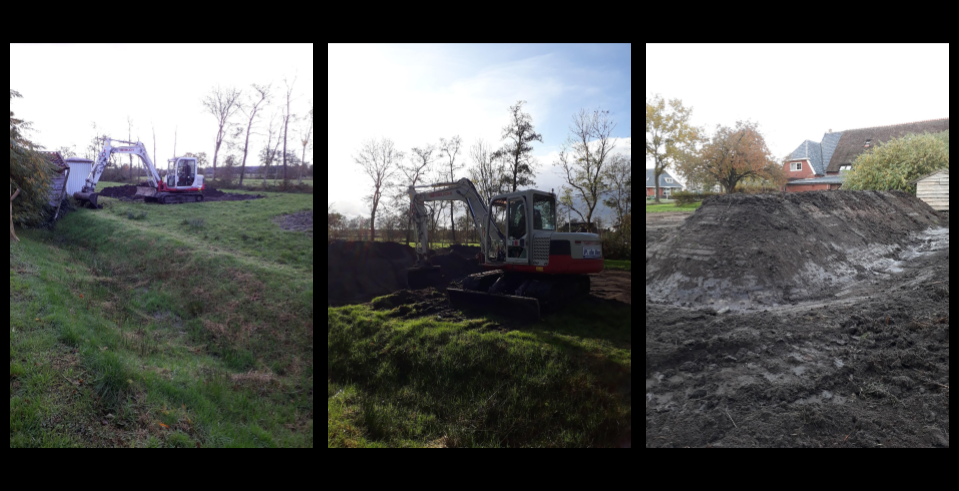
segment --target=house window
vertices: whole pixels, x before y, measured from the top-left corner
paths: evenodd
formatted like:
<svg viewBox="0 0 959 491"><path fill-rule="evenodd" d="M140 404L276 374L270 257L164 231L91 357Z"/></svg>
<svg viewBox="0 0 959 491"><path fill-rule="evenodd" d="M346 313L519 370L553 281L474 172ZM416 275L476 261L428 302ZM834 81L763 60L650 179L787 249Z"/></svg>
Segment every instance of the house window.
<svg viewBox="0 0 959 491"><path fill-rule="evenodd" d="M666 179L665 177L665 182L669 184L671 184L673 183L673 179L668 177Z"/></svg>
<svg viewBox="0 0 959 491"><path fill-rule="evenodd" d="M802 163L800 162L796 162L791 164L791 171L794 172L801 172L802 170Z"/></svg>
<svg viewBox="0 0 959 491"><path fill-rule="evenodd" d="M851 165L844 165L840 167L840 172L846 172L851 171Z"/></svg>

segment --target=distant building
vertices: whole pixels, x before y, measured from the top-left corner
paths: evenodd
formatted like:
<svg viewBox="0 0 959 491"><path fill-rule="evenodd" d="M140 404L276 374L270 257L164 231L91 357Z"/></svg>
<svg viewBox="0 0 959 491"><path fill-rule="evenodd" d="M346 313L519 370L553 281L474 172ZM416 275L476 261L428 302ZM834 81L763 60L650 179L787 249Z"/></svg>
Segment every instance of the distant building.
<svg viewBox="0 0 959 491"><path fill-rule="evenodd" d="M889 126L860 129L826 133L821 142L806 141L797 148L786 161L783 168L788 180L784 190L790 192L837 190L841 188L845 179L844 172L851 170L854 162L860 155L871 150L882 143L911 134L940 133L949 130L949 119L943 119Z"/></svg>
<svg viewBox="0 0 959 491"><path fill-rule="evenodd" d="M682 190L683 186L677 181L667 172L664 171L660 176L660 198L668 198L673 192ZM655 177L653 169L646 169L646 196L651 197L655 196Z"/></svg>

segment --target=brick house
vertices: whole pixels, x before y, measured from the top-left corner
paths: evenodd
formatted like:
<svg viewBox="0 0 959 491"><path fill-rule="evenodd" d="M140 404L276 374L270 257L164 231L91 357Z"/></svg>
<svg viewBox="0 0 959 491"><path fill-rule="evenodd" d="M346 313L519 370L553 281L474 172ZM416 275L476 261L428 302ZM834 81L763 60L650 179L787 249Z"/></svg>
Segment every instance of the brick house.
<svg viewBox="0 0 959 491"><path fill-rule="evenodd" d="M671 175L664 171L660 176L660 198L668 198L672 192L683 190L683 186L676 181ZM646 196L651 197L655 196L655 180L654 171L651 169L646 169Z"/></svg>
<svg viewBox="0 0 959 491"><path fill-rule="evenodd" d="M826 133L821 142L806 141L797 148L784 163L783 168L788 180L784 190L788 192L796 192L834 190L840 189L844 181L843 172L850 170L857 157L884 142L910 134L939 133L949 130L949 119L943 119L889 126Z"/></svg>

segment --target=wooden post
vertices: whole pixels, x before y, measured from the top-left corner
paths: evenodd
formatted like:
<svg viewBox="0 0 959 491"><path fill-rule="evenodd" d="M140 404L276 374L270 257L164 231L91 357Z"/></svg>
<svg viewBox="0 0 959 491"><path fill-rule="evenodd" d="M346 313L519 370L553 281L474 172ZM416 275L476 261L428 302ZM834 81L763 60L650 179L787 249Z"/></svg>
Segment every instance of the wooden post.
<svg viewBox="0 0 959 491"><path fill-rule="evenodd" d="M11 239L19 243L19 240L15 233L12 215L12 204L19 194L21 190L19 188L16 192L11 195L10 200L10 227ZM12 191L12 182L10 185L11 193Z"/></svg>

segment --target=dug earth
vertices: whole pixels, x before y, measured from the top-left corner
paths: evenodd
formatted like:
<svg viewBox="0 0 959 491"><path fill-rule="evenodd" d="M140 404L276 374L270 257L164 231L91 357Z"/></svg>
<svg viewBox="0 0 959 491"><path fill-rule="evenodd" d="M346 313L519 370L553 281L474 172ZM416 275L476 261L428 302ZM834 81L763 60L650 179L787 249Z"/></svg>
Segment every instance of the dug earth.
<svg viewBox="0 0 959 491"><path fill-rule="evenodd" d="M646 447L949 447L949 220L912 196L896 193L821 192L770 196L725 196L708 199L697 212L671 227L647 227L646 291Z"/></svg>

